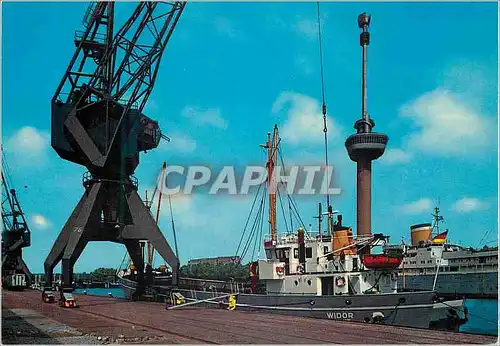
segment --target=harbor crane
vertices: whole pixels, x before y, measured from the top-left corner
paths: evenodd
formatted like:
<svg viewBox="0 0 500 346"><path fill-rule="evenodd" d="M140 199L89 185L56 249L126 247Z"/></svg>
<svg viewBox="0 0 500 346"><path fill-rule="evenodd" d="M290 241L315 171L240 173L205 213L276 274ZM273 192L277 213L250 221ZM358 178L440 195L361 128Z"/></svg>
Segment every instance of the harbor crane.
<svg viewBox="0 0 500 346"><path fill-rule="evenodd" d="M115 2L94 2L89 5L83 20L84 30L75 32L74 41L76 49L51 102L52 112L51 145L61 158L86 167L88 171L82 176L85 192L61 231L44 263L46 287L52 287L53 268L62 260L63 288L72 286L73 278L73 267L89 241L108 241L124 244L137 269L139 285L144 281L144 264L142 259L140 242L149 241L172 269L172 284L176 284L178 279L179 261L138 194L138 182L133 174L139 163L139 153L155 149L162 139L169 140L161 131L158 122L148 117L143 112L156 80L162 56L186 4L185 2L155 2L147 1L138 3L132 14L114 34L115 13Z"/></svg>
<svg viewBox="0 0 500 346"><path fill-rule="evenodd" d="M2 237L2 283L5 288L23 288L31 284L32 274L23 259L22 254L23 248L31 246L31 233L26 220L25 216L18 199L16 191L13 187L8 175L9 170L2 150L2 171L1 175L2 183L2 218L3 222Z"/></svg>

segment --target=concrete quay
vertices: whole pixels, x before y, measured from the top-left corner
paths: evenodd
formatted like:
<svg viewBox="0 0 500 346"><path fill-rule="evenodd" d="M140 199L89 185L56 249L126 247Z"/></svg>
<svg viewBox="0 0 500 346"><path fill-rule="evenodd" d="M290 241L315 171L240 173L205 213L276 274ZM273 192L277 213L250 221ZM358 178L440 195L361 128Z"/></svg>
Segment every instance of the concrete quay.
<svg viewBox="0 0 500 346"><path fill-rule="evenodd" d="M132 302L116 298L75 295L79 307L74 309L60 307L57 303L49 304L41 302L41 291L30 291L16 292L2 290L2 342L27 344L58 343L98 344L104 343L179 344L496 344L497 337L469 334L437 331L390 326L328 320L217 309L189 307L166 311L164 304L148 302ZM18 330L11 331L16 323Z"/></svg>

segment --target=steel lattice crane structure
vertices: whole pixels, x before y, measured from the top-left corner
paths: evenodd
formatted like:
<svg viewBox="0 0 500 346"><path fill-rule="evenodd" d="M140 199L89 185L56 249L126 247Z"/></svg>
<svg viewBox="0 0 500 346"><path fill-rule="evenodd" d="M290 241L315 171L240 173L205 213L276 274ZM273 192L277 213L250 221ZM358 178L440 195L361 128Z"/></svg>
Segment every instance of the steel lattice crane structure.
<svg viewBox="0 0 500 346"><path fill-rule="evenodd" d="M8 171L5 156L2 154L2 171L1 175L2 183L2 228L2 279L4 284L8 287L12 286L23 287L30 284L32 276L30 271L22 257L22 249L31 245L31 233L26 220L15 190L6 177ZM22 280L17 280L13 277L22 277Z"/></svg>
<svg viewBox="0 0 500 346"><path fill-rule="evenodd" d="M52 273L55 266L62 260L63 287L72 286L73 266L89 241L110 241L124 244L137 269L140 283L144 280L144 265L139 241L149 241L172 268L172 283L177 284L179 261L156 224L137 192L138 184L133 174L139 163L139 152L155 149L163 138L169 140L161 131L157 122L142 113L154 86L163 53L185 6L186 2L140 2L125 23L114 33L114 2L95 2L90 5L84 17L84 31L77 31L74 40L76 50L52 99L51 145L61 158L84 166L88 169L83 178L85 192L61 231L44 263L46 287L52 286Z"/></svg>

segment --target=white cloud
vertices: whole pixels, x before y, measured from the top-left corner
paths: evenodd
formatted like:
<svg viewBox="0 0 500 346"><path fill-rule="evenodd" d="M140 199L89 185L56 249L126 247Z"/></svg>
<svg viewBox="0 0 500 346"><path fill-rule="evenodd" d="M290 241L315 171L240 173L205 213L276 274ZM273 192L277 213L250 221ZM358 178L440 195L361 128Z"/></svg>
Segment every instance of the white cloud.
<svg viewBox="0 0 500 346"><path fill-rule="evenodd" d="M295 144L302 144L307 143L316 144L324 142L323 123L323 116L321 110L321 106L317 100L308 96L296 93L288 92L282 92L273 104L272 113L278 113L287 107L287 118L280 131L281 136L286 143ZM338 137L340 130L339 126L328 116L327 121L328 133L330 137Z"/></svg>
<svg viewBox="0 0 500 346"><path fill-rule="evenodd" d="M312 40L317 40L319 31L317 18L306 18L298 17L296 21L293 26L293 29L300 35L307 39ZM322 33L323 35L323 29L326 25L327 16L325 12L320 18L321 22Z"/></svg>
<svg viewBox="0 0 500 346"><path fill-rule="evenodd" d="M409 148L414 148L432 154L439 154L462 155L473 152L477 152L491 145L491 141L495 126L493 119L484 116L467 104L461 96L443 88L426 93L401 108L401 115L411 118L420 129L406 138Z"/></svg>
<svg viewBox="0 0 500 346"><path fill-rule="evenodd" d="M412 202L398 207L397 208L401 211L406 214L420 214L420 213L428 211L432 209L432 200L428 198L422 198L420 199Z"/></svg>
<svg viewBox="0 0 500 346"><path fill-rule="evenodd" d="M312 39L318 38L318 26L317 21L310 19L301 19L296 22L295 27L296 31L303 36L307 38Z"/></svg>
<svg viewBox="0 0 500 346"><path fill-rule="evenodd" d="M196 148L197 144L195 140L184 134L179 132L174 132L173 134L169 134L170 142L162 144L160 147L168 151L174 151L184 153L189 153L193 152Z"/></svg>
<svg viewBox="0 0 500 346"><path fill-rule="evenodd" d="M475 211L484 210L488 208L488 203L482 201L476 198L472 198L466 197L456 201L453 205L453 210L454 210L461 213L466 213Z"/></svg>
<svg viewBox="0 0 500 346"><path fill-rule="evenodd" d="M410 161L413 156L413 154L404 150L397 148L393 149L387 149L384 154L380 159L380 162L386 164L406 163Z"/></svg>
<svg viewBox="0 0 500 346"><path fill-rule="evenodd" d="M155 100L151 99L149 99L145 107L145 111L149 113L155 113L159 110L159 106L157 102Z"/></svg>
<svg viewBox="0 0 500 346"><path fill-rule="evenodd" d="M43 216L38 214L34 214L31 218L31 224L34 225L34 228L41 229L47 229L51 224L52 223Z"/></svg>
<svg viewBox="0 0 500 346"><path fill-rule="evenodd" d="M196 208L193 195L186 195L181 192L176 194L170 195L170 197L174 219L186 226L193 227L198 226L202 226L204 221L198 217L194 217ZM163 194L161 199L160 214L160 218L166 220L171 220L170 208L169 203L168 195ZM159 191L157 191L157 195L155 195L151 208L152 213L155 219L158 206ZM148 198L151 200L154 188L148 188Z"/></svg>
<svg viewBox="0 0 500 346"><path fill-rule="evenodd" d="M203 125L207 124L215 127L223 129L227 129L229 123L221 116L221 112L218 108L206 109L202 109L198 107L186 107L182 112L183 116L191 119L199 125Z"/></svg>
<svg viewBox="0 0 500 346"><path fill-rule="evenodd" d="M237 30L235 29L234 25L228 18L224 17L216 17L214 21L215 27L218 33L225 35L226 35L231 38L235 38L238 34Z"/></svg>
<svg viewBox="0 0 500 346"><path fill-rule="evenodd" d="M305 56L301 55L299 55L294 58L294 65L300 69L305 75L311 75L314 71L314 66L311 62L310 59Z"/></svg>
<svg viewBox="0 0 500 346"><path fill-rule="evenodd" d="M9 155L9 159L15 161L16 165L39 165L46 162L48 149L50 148L50 135L48 132L39 130L33 127L25 126L18 131L6 141L5 149L7 153L11 153L14 155Z"/></svg>
<svg viewBox="0 0 500 346"><path fill-rule="evenodd" d="M496 78L492 78L497 72L498 68L496 62L489 64L481 62L464 60L460 60L453 64L452 64L438 76L442 80L441 84L446 88L467 96L470 100L477 100L497 98L498 88Z"/></svg>

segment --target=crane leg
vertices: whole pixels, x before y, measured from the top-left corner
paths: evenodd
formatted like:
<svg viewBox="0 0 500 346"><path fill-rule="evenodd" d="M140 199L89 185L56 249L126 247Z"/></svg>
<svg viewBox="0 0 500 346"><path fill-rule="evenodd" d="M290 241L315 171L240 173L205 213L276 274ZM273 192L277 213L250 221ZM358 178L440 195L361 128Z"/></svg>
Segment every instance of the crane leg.
<svg viewBox="0 0 500 346"><path fill-rule="evenodd" d="M139 234L140 238L149 240L150 242L163 259L172 267L172 283L177 285L177 279L179 267L179 262L175 254L151 216L150 212L142 202L137 192L134 189L127 197L127 199L131 215L135 226L133 233ZM127 234L125 233L123 238L127 239Z"/></svg>
<svg viewBox="0 0 500 346"><path fill-rule="evenodd" d="M73 268L74 264L80 256L88 242L83 233L72 233L62 259L62 265L63 287L71 287L73 280Z"/></svg>
<svg viewBox="0 0 500 346"><path fill-rule="evenodd" d="M62 259L62 264L63 286L71 287L73 280L73 268L74 264L81 254L88 242L88 238L86 233L93 233L95 230L88 227L93 225L98 227L99 217L99 210L101 210L103 200L98 197L101 195L103 183L97 182L92 185L86 199L82 209L79 214L73 227L73 230L68 240Z"/></svg>
<svg viewBox="0 0 500 346"><path fill-rule="evenodd" d="M44 263L45 279L45 287L51 287L53 279L53 269L62 258L67 244L71 234L74 225L88 197L86 192L81 198L79 202L68 219L59 235L54 244L51 250Z"/></svg>
<svg viewBox="0 0 500 346"><path fill-rule="evenodd" d="M32 282L32 274L21 256L19 256L18 259L18 269L22 271L26 275L26 279L27 285L30 285Z"/></svg>
<svg viewBox="0 0 500 346"><path fill-rule="evenodd" d="M72 285L73 269L73 265L83 251L88 241L88 239L84 233L94 231L89 229L89 224L94 225L98 220L99 215L98 211L101 205L99 198L102 190L102 183L99 182L92 185L86 192L65 225L45 262L46 286L51 286L52 282L52 271L56 264L62 259L62 267L63 285L68 287Z"/></svg>

